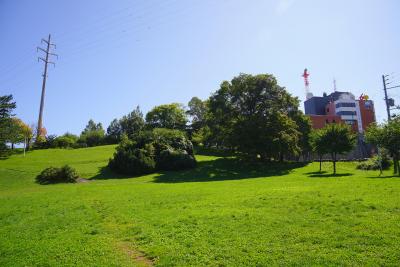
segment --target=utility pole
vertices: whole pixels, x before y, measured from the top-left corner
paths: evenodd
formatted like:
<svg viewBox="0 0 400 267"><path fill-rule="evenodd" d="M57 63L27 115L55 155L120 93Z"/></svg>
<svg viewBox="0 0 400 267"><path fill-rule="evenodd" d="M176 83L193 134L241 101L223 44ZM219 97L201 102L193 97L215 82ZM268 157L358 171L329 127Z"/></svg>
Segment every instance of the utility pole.
<svg viewBox="0 0 400 267"><path fill-rule="evenodd" d="M390 109L389 101L387 93L386 78L387 75L382 75L383 85L385 97L385 102L387 111L388 121L390 121L391 120Z"/></svg>
<svg viewBox="0 0 400 267"><path fill-rule="evenodd" d="M46 49L40 48L42 47L37 47L37 53L39 50L45 53L45 58L39 57L38 56L38 61L41 60L45 63L44 66L43 78L41 96L39 115L37 129L37 138L39 138L41 134L42 126L42 121L44 104L45 92L47 74L47 70L48 64L53 64L53 66L56 66L54 62L49 61L49 55L56 56L58 59L58 55L55 54L50 52L50 49L52 45L55 49L56 48L55 44L51 44L51 36L50 33L47 40L43 39L41 41L42 45L43 43L47 44Z"/></svg>
<svg viewBox="0 0 400 267"><path fill-rule="evenodd" d="M396 82L393 78L389 77L392 75L382 75L383 84L384 90L386 107L387 111L388 121L392 120L391 119L390 109L391 110L400 110L400 105L396 106L393 98L389 98L388 95L387 90L391 89L400 88L400 85L392 85L389 87L387 87L388 85L393 83Z"/></svg>

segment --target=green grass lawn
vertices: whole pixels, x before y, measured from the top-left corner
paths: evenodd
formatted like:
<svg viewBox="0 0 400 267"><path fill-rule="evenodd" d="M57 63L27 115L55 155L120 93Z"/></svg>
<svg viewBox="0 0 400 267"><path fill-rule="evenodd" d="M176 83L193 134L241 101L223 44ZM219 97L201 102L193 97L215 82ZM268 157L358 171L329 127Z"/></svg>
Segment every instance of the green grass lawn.
<svg viewBox="0 0 400 267"><path fill-rule="evenodd" d="M197 156L199 163L197 168L189 171L160 173L134 178L115 175L104 169L114 150L114 145L93 148L70 150L53 149L30 152L25 158L21 155L15 155L6 160L0 160L0 266L136 266L153 264L163 266L258 266L281 265L387 265L398 266L400 261L400 178L393 177L388 170L381 178L376 171L355 171L355 163L338 163L338 177L330 176L331 167L329 163L323 163L328 174L317 174L318 164L296 164L260 166L247 166L231 158L221 158L210 156ZM92 179L92 182L76 184L38 185L34 181L36 175L45 167L69 164L77 169L82 177Z"/></svg>

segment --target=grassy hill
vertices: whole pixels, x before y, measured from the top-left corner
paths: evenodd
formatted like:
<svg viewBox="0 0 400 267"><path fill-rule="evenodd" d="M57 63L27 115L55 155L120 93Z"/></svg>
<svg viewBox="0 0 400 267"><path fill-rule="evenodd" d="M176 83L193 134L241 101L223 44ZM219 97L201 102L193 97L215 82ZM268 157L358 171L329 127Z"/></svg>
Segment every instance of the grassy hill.
<svg viewBox="0 0 400 267"><path fill-rule="evenodd" d="M21 155L15 155L6 160L0 160L0 266L144 266L149 265L172 266L204 265L221 266L314 265L398 265L400 258L400 180L389 175L378 178L378 172L356 171L354 163L339 163L338 176L333 178L328 174L317 174L318 164L298 164L259 166L246 166L231 158L221 158L210 156L197 156L199 167L190 171L160 173L134 178L115 175L104 168L115 149L113 145L93 148L70 150L55 149L30 152L25 158ZM34 183L35 176L45 167L69 164L77 169L81 176L94 181L79 184L41 185ZM330 172L330 166L327 162L323 167Z"/></svg>

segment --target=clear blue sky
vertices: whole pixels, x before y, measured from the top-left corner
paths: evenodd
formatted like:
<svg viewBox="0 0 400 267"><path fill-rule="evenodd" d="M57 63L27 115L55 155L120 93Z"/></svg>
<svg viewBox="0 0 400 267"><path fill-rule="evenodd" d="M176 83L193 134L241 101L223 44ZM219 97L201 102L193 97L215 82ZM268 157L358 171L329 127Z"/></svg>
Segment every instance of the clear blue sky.
<svg viewBox="0 0 400 267"><path fill-rule="evenodd" d="M37 123L41 85L42 63L38 63L36 49L41 39L51 33L57 48L55 52L60 56L55 68L50 65L44 114L44 125L49 133L62 134L67 131L79 134L90 118L103 123L105 128L113 118L119 118L139 104L144 113L156 105L174 102L186 104L193 95L205 99L218 88L221 81L230 79L241 72L248 73L270 73L276 76L280 84L303 101L305 97L303 81L301 75L306 66L310 72L311 91L316 95L332 91L335 76L338 90L351 91L357 96L366 92L375 102L378 121L385 119L381 74L393 72L400 85L400 1L367 0L351 1L277 0L163 0L112 1L100 0L83 1L19 0L0 0L0 95L13 94L17 104L16 115L28 123ZM390 93L400 103L400 88Z"/></svg>

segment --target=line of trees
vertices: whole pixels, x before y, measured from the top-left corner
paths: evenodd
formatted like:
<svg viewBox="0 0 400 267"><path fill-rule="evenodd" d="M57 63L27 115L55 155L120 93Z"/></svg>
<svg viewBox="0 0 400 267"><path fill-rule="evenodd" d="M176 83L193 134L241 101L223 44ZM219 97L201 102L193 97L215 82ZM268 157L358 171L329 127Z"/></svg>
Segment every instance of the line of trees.
<svg viewBox="0 0 400 267"><path fill-rule="evenodd" d="M353 149L357 138L351 131L349 126L342 124L329 124L324 129L312 131L310 119L299 109L299 99L288 93L284 87L279 86L275 77L269 74L250 75L241 73L230 81L223 81L218 89L209 98L204 101L194 96L185 107L178 103L164 104L155 107L144 116L140 108L136 107L133 111L119 119L114 119L104 131L102 124L90 120L79 136L68 133L61 136L48 135L42 142L36 142L35 146L39 148L60 147L82 147L109 144L116 144L124 139L135 140L144 132L151 133L154 129L163 128L183 132L194 145L232 151L241 157L253 160L271 161L298 160L302 155L305 159L311 152L320 156L320 169L323 155L330 155L333 163L333 170L336 174L336 164L338 155L348 152ZM400 156L399 148L400 136L399 117L386 124L372 126L366 133L366 140L370 143L388 150L392 156L396 174L400 172L399 162ZM13 122L21 129L25 128L24 138L29 141L32 137L32 131L21 122L12 118L12 110L16 107L11 96L0 97L1 104L0 113L1 125L7 125ZM0 129L0 146L4 147L7 142L12 144L21 140L21 135L12 135L4 132L4 127Z"/></svg>

